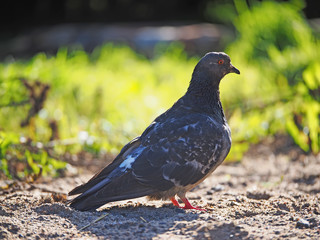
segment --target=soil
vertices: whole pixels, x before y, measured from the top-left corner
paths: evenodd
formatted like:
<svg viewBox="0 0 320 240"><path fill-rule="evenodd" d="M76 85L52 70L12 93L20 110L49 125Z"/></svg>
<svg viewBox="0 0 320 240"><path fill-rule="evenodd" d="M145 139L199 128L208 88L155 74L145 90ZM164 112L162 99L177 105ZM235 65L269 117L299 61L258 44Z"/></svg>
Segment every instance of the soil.
<svg viewBox="0 0 320 240"><path fill-rule="evenodd" d="M282 145L282 149L276 148L275 144L261 144L252 148L240 163L225 163L221 166L208 178L191 192L187 194L191 203L208 211L185 210L175 207L168 201L148 201L144 198L107 204L95 212L82 212L76 211L64 204L65 194L74 187L90 178L92 172L82 170L82 174L53 179L43 179L39 182L25 183L10 181L0 181L1 188L0 205L0 239L220 239L320 239L320 155L305 155L296 150Z"/></svg>

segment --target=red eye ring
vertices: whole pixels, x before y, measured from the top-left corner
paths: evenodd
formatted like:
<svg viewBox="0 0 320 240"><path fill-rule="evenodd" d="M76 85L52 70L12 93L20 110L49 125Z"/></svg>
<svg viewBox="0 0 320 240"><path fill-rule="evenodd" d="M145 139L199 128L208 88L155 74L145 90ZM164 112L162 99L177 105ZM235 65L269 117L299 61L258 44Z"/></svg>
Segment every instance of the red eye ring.
<svg viewBox="0 0 320 240"><path fill-rule="evenodd" d="M220 59L218 62L219 65L220 63L220 65L224 63L224 60Z"/></svg>

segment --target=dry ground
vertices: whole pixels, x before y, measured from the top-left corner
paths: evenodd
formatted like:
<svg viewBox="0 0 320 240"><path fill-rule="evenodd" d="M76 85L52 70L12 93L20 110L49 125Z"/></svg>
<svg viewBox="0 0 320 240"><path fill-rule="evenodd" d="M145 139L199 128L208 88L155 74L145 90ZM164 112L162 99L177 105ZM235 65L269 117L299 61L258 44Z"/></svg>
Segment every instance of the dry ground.
<svg viewBox="0 0 320 240"><path fill-rule="evenodd" d="M276 148L269 144L261 144L251 150L241 163L224 164L198 187L188 194L190 199L193 204L206 208L207 212L178 209L168 202L154 201L147 201L143 198L108 204L103 207L97 212L78 212L64 205L59 197L64 196L60 194L53 196L51 192L66 193L78 184L88 179L91 173L84 173L79 176L67 177L50 180L43 180L39 183L14 183L8 189L2 190L0 198L0 239L175 239L303 239L320 239L320 156L306 155L282 145L282 149ZM85 229L81 229L101 216L105 217ZM10 182L2 181L0 185L4 186Z"/></svg>

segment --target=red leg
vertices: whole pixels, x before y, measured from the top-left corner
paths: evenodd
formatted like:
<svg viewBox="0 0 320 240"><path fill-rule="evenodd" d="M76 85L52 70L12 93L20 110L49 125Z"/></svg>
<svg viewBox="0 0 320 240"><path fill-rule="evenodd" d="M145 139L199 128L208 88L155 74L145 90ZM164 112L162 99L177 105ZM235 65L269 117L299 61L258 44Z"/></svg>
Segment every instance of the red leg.
<svg viewBox="0 0 320 240"><path fill-rule="evenodd" d="M173 197L169 199L172 201L172 202L174 206L180 207L179 203L178 202L175 198L176 197Z"/></svg>
<svg viewBox="0 0 320 240"><path fill-rule="evenodd" d="M206 209L202 209L197 207L193 207L190 203L187 198L181 198L181 199L185 204L185 206L180 208L187 209L192 209L202 211L206 211Z"/></svg>

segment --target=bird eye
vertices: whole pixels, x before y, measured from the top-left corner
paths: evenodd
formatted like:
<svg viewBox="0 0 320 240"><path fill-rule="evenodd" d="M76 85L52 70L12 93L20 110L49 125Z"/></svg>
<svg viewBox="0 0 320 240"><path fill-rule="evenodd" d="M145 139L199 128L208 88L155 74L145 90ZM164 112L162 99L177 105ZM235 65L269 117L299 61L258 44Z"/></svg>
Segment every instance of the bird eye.
<svg viewBox="0 0 320 240"><path fill-rule="evenodd" d="M220 65L224 63L224 60L220 59L218 62L219 65L220 63Z"/></svg>

